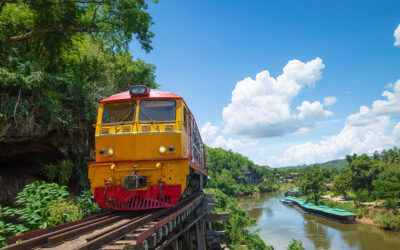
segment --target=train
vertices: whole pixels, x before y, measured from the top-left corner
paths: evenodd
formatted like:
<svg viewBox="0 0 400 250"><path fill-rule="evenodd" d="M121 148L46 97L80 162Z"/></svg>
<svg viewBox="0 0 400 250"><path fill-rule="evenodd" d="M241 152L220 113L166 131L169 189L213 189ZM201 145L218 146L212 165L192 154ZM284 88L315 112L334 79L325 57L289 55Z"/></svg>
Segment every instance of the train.
<svg viewBox="0 0 400 250"><path fill-rule="evenodd" d="M180 200L202 190L208 182L205 147L201 137L194 117L183 98L176 94L156 89L151 89L145 85L137 85L124 92L113 95L104 99L99 102L97 120L95 126L95 162L89 162L88 175L91 185L91 190L97 203L104 209L121 210L138 210L164 208L176 206Z"/></svg>

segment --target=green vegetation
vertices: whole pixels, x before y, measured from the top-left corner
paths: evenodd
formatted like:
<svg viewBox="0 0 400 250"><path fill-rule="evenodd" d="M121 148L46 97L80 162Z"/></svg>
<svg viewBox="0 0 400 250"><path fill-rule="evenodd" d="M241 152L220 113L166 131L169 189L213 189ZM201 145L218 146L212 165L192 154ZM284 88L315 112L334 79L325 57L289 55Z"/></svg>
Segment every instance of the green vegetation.
<svg viewBox="0 0 400 250"><path fill-rule="evenodd" d="M322 174L323 169L316 167L312 167L301 171L301 178L299 184L300 190L307 196L315 201L318 200L323 204L332 207L341 208L357 214L359 218L366 217L374 220L378 227L390 230L400 231L400 216L398 204L400 200L400 148L394 147L393 149L385 150L380 153L376 152L371 156L364 154L359 156L355 154L346 156L349 165L338 172L331 171L331 176ZM333 178L333 188L331 192L334 196L342 196L346 198L350 198L352 202L338 202L323 200L319 200L326 183L329 183ZM369 207L372 203L376 207ZM378 207L378 204L383 204L383 206Z"/></svg>
<svg viewBox="0 0 400 250"><path fill-rule="evenodd" d="M15 204L17 208L3 207L0 206L0 246L6 244L7 238L13 236L33 230L42 229L51 226L81 219L82 217L101 211L100 207L95 202L92 194L88 191L79 196L74 200L68 200L69 194L66 187L53 183L35 182L28 185L17 195Z"/></svg>
<svg viewBox="0 0 400 250"><path fill-rule="evenodd" d="M48 179L52 182L58 181L56 182L60 184L61 185L67 185L71 177L72 171L74 167L74 164L68 160L63 161L56 164L49 164L45 165L45 173Z"/></svg>
<svg viewBox="0 0 400 250"><path fill-rule="evenodd" d="M217 222L213 223L213 227L217 230L222 230L226 231L228 243L230 248L235 249L243 249L241 245L246 245L248 249L269 249L256 232L250 232L247 227L256 225L256 221L250 217L246 211L238 205L238 203L235 197L229 196L221 190L217 189L210 188L205 190L208 193L213 193L216 207L215 212L230 212L230 220L227 222Z"/></svg>
<svg viewBox="0 0 400 250"><path fill-rule="evenodd" d="M230 220L227 222L214 222L212 226L218 230L224 230L227 235L228 244L231 249L274 249L273 246L265 244L257 233L257 231L251 233L247 228L255 225L256 221L250 217L246 211L239 206L236 197L242 195L249 195L261 192L276 191L279 187L279 179L275 177L276 174L291 178L292 170L283 170L271 169L265 166L259 166L255 164L247 158L231 151L218 148L212 148L206 147L208 172L210 179L210 187L205 190L208 193L213 193L216 207L214 212L230 212ZM297 241L293 239L287 249L304 249L301 241ZM289 186L293 186L293 183L282 183L282 185Z"/></svg>
<svg viewBox="0 0 400 250"><path fill-rule="evenodd" d="M39 124L43 126L54 126L61 129L84 131L95 120L97 101L106 96L122 90L127 90L129 86L140 83L147 83L155 87L154 78L154 66L139 60L134 60L128 51L128 44L134 35L146 51L151 51L151 39L154 34L148 29L153 20L146 11L147 5L144 0L126 0L80 3L76 1L13 1L2 3L0 15L1 32L0 37L0 73L1 83L0 123L11 119L17 128L26 124Z"/></svg>
<svg viewBox="0 0 400 250"><path fill-rule="evenodd" d="M325 185L325 181L326 181L323 174L323 170L318 166L312 166L314 167L310 167L303 170L298 184L299 188L299 191L305 195L309 196L315 203L317 205L320 198L320 197L326 189Z"/></svg>
<svg viewBox="0 0 400 250"><path fill-rule="evenodd" d="M382 228L387 230L400 231L400 215L396 215L385 213L379 213L374 219L374 221L378 227Z"/></svg>
<svg viewBox="0 0 400 250"><path fill-rule="evenodd" d="M281 169L294 169L298 170L314 166L315 165L316 165L322 168L326 168L331 170L336 169L340 169L348 166L348 162L347 161L342 159L337 159L339 160L334 160L322 163L318 163L306 165L291 166L280 168Z"/></svg>
<svg viewBox="0 0 400 250"><path fill-rule="evenodd" d="M213 193L216 207L215 212L230 212L230 220L227 222L217 222L213 224L214 229L226 231L229 247L235 249L273 249L272 247L265 244L256 232L250 232L247 227L255 225L255 220L250 218L247 212L242 208L238 204L236 197L240 195L248 195L259 192L270 191L277 189L276 181L272 179L273 174L269 168L258 166L247 158L239 154L219 148L212 148L206 147L208 172L210 179L210 188L206 189L206 193Z"/></svg>
<svg viewBox="0 0 400 250"><path fill-rule="evenodd" d="M305 249L302 245L302 241L294 239L293 237L287 248L287 250L305 250Z"/></svg>
<svg viewBox="0 0 400 250"><path fill-rule="evenodd" d="M206 147L207 155L207 159L208 173L211 179L210 183L210 187L219 189L229 196L250 195L254 193L278 190L278 185L277 180L273 178L273 172L268 167L260 166L255 164L247 158L239 154L219 148L212 148Z"/></svg>
<svg viewBox="0 0 400 250"><path fill-rule="evenodd" d="M155 82L155 66L132 56L128 51L128 44L135 38L147 53L152 49L151 40L154 35L149 29L153 23L150 14L146 11L149 4L144 0L88 1L64 1L42 0L40 1L1 1L0 6L0 124L4 137L23 136L31 138L40 134L42 138L49 138L48 134L56 134L65 138L61 146L63 155L50 155L51 163L46 168L47 179L65 185L79 185L84 189L88 189L87 172L87 158L80 155L89 155L89 139L97 113L98 101L113 94L128 90L131 85L148 84L154 89L159 85ZM66 168L59 166L69 162L74 163ZM58 173L56 169L64 169L66 173Z"/></svg>

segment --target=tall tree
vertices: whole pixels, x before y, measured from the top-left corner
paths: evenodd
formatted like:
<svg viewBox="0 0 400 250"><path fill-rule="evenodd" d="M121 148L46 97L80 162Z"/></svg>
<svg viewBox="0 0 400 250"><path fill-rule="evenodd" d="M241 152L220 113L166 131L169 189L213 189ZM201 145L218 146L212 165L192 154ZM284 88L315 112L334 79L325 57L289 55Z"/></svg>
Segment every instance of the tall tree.
<svg viewBox="0 0 400 250"><path fill-rule="evenodd" d="M301 174L299 182L299 186L300 192L304 193L305 195L309 195L314 201L317 205L319 199L322 194L326 189L324 182L324 178L322 169L318 166L315 165L315 166L304 169Z"/></svg>
<svg viewBox="0 0 400 250"><path fill-rule="evenodd" d="M333 191L335 195L340 195L346 198L347 194L347 193L351 187L350 173L349 168L344 168L339 174L334 177L333 186Z"/></svg>
<svg viewBox="0 0 400 250"><path fill-rule="evenodd" d="M360 189L365 189L371 192L372 188L372 181L376 179L381 170L381 166L380 166L378 161L372 158L365 154L363 154L355 159L349 164L350 172L351 185L353 190L356 191Z"/></svg>

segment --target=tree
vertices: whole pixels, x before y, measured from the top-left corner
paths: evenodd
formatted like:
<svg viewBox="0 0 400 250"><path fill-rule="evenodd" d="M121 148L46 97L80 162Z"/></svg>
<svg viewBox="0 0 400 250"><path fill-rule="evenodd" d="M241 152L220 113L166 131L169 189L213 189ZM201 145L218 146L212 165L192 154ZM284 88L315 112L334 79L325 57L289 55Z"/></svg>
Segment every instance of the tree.
<svg viewBox="0 0 400 250"><path fill-rule="evenodd" d="M105 40L105 44L113 48L126 49L134 34L141 44L143 49L147 51L151 51L151 40L154 35L149 29L152 23L152 19L150 15L146 10L148 7L145 0L97 0L93 1L81 0L62 0L58 1L50 0L27 1L19 0L0 0L0 26L8 28L2 29L0 40L2 44L13 47L25 42L30 42L36 46L32 49L37 49L39 54L45 51L40 51L39 47L45 48L51 50L46 53L59 51L65 45L70 43L73 38L80 34L91 34L97 39Z"/></svg>
<svg viewBox="0 0 400 250"><path fill-rule="evenodd" d="M314 201L317 205L320 197L325 190L326 188L324 183L323 172L321 168L315 165L315 166L307 168L306 169L302 171L300 178L299 185L300 192L301 192L306 195L309 195Z"/></svg>
<svg viewBox="0 0 400 250"><path fill-rule="evenodd" d="M54 145L54 137L64 138L56 147L40 147L41 154L26 152L31 157L32 167L40 169L44 164L63 160L69 158L74 164L78 155L89 155L93 134L93 124L97 114L98 101L113 94L127 90L130 86L138 84L149 84L153 89L158 86L155 81L155 66L133 57L128 51L128 43L136 38L146 52L152 51L151 41L154 34L149 30L153 20L147 10L147 0L95 0L91 1L77 0L0 0L0 119L1 135L4 139L5 148L9 142L18 149L28 143L39 140L42 145ZM15 150L6 156L12 158L20 158L20 150ZM86 167L73 172L72 179L76 173L86 173L87 164L81 164ZM47 158L42 155L52 155Z"/></svg>
<svg viewBox="0 0 400 250"><path fill-rule="evenodd" d="M335 195L340 195L346 198L347 194L347 193L351 187L350 172L349 168L345 168L338 175L334 177L333 185L333 189L332 190Z"/></svg>
<svg viewBox="0 0 400 250"><path fill-rule="evenodd" d="M393 204L392 200L395 200L400 198L400 183L396 182L392 182L383 180L375 180L374 179L373 184L374 189L373 194L376 199L385 199L388 205Z"/></svg>
<svg viewBox="0 0 400 250"><path fill-rule="evenodd" d="M103 98L137 84L149 84L154 88L158 86L155 82L154 66L139 59L135 60L127 51L129 42L135 37L148 53L151 49L151 39L154 35L149 29L153 19L146 11L147 5L145 0L106 0L86 1L64 0L57 1L51 0L24 1L19 0L0 0L0 76L2 80L0 86L0 122L2 126L10 128L28 125L57 128L58 130L82 128L87 129L93 122L96 115L97 102Z"/></svg>
<svg viewBox="0 0 400 250"><path fill-rule="evenodd" d="M372 188L372 181L377 179L378 175L380 172L380 166L378 161L373 159L365 154L364 154L351 161L349 165L351 185L353 190L356 191L360 189L365 189L371 192Z"/></svg>

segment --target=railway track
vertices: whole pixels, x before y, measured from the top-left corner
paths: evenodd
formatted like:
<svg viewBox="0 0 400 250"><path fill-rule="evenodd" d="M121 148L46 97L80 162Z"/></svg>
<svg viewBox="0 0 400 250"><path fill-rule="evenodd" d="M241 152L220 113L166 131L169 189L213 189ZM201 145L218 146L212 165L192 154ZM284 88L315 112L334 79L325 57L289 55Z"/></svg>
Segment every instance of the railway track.
<svg viewBox="0 0 400 250"><path fill-rule="evenodd" d="M203 193L196 193L180 202L176 207L156 210L144 211L121 211L108 213L89 217L79 221L64 224L14 237L9 239L9 246L2 248L5 249L84 249L124 249L128 246L136 247L146 249L151 245L154 247L178 225L184 221L203 201ZM21 239L23 242L13 243Z"/></svg>

